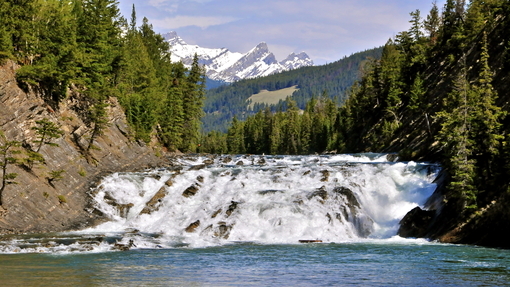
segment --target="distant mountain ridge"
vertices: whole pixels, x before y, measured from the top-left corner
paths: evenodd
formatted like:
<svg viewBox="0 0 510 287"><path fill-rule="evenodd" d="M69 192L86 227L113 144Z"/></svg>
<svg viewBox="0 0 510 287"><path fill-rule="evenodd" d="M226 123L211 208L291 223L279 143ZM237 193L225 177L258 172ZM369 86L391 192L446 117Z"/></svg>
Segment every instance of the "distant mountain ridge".
<svg viewBox="0 0 510 287"><path fill-rule="evenodd" d="M181 61L186 65L191 65L195 52L199 57L200 63L204 65L206 69L206 76L211 79L229 82L234 82L240 80L266 76L284 71L295 69L307 66L313 66L313 62L304 51L298 54L292 53L282 61L278 62L273 53L269 51L267 44L263 42L258 45L246 53L231 52L226 48L204 48L197 45L192 45L188 44L173 31L164 35L165 39L170 43L171 60L176 62Z"/></svg>

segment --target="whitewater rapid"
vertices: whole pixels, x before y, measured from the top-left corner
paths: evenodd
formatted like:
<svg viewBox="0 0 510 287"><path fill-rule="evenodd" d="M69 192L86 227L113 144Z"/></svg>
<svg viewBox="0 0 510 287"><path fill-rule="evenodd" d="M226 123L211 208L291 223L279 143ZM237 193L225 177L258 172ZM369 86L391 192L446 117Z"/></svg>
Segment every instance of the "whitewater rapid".
<svg viewBox="0 0 510 287"><path fill-rule="evenodd" d="M193 156L179 158L171 167L136 173L115 173L104 178L98 187L90 191L97 212L103 213L110 221L95 227L59 236L86 239L67 245L47 238L46 244L35 245L26 250L57 252L123 250L133 248L161 248L218 246L226 244L251 242L259 244L296 244L304 240L313 240L325 243L353 242L372 239L377 240L391 238L396 235L399 222L407 212L417 206L422 206L436 188L434 181L440 169L439 165L424 163L391 161L392 156L381 154L357 154L353 155L277 156L243 155L233 156ZM0 252L8 252L7 245L0 247ZM17 247L11 244L11 251Z"/></svg>

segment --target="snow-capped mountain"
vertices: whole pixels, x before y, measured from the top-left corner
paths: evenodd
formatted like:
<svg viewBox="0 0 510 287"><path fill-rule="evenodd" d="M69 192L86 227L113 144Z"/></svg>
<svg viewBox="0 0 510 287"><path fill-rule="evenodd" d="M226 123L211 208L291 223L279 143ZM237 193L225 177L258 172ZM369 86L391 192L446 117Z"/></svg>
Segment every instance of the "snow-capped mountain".
<svg viewBox="0 0 510 287"><path fill-rule="evenodd" d="M204 65L206 70L206 75L213 80L221 80L227 82L232 82L242 79L260 77L287 70L299 68L305 66L312 66L313 62L304 51L299 54L291 53L285 60L278 62L273 53L270 52L266 43L262 42L245 54L241 53L232 52L225 48L214 49L212 48L205 48L195 45L190 45L185 42L174 32L170 32L164 36L170 45L171 59L176 62L181 61L187 66L191 65L195 52L199 57L200 63Z"/></svg>

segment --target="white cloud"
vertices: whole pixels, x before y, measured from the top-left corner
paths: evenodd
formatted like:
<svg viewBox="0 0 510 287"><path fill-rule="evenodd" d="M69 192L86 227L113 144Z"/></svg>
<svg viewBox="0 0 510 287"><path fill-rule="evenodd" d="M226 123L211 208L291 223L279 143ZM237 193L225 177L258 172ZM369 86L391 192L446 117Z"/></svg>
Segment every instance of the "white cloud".
<svg viewBox="0 0 510 287"><path fill-rule="evenodd" d="M177 16L175 17L170 17L162 19L157 19L152 21L152 24L156 27L160 29L176 29L184 27L192 26L196 26L205 29L212 26L220 25L229 23L237 20L237 18L231 17L226 17L218 16L220 17L206 16Z"/></svg>

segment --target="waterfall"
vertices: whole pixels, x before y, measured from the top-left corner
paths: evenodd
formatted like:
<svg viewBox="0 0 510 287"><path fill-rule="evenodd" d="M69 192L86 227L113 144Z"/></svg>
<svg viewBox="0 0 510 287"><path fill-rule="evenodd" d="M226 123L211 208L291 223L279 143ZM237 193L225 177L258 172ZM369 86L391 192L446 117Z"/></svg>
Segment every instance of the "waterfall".
<svg viewBox="0 0 510 287"><path fill-rule="evenodd" d="M382 154L354 154L350 155L279 156L242 155L232 156L186 156L179 158L168 167L133 173L115 173L105 177L97 187L90 191L96 213L103 213L108 220L98 226L79 231L54 234L14 236L0 240L0 253L15 253L48 252L55 253L100 252L138 248L151 248L202 247L241 243L270 244L298 244L302 242L338 243L395 239L399 222L407 212L417 206L422 206L436 188L434 181L441 167L434 164L410 162L395 162L390 159L395 157Z"/></svg>
<svg viewBox="0 0 510 287"><path fill-rule="evenodd" d="M422 206L435 189L434 180L440 168L433 164L410 162L391 162L384 154L356 154L352 155L302 156L264 156L250 155L182 158L172 167L139 173L115 173L105 178L91 194L96 202L96 208L107 216L110 221L94 228L82 231L88 233L121 234L121 242L144 248L187 246L195 247L220 245L235 242L249 242L273 244L292 244L304 241L337 242L356 241L368 238L384 239L395 235L401 218L415 206Z"/></svg>

